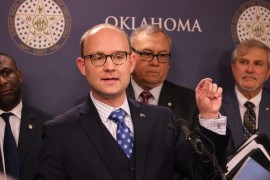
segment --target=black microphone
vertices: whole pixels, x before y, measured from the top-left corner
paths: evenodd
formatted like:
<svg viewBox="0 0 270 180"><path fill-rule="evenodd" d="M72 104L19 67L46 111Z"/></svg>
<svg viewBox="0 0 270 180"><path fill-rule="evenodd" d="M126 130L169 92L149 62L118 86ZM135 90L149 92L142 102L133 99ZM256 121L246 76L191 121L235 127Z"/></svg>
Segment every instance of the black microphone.
<svg viewBox="0 0 270 180"><path fill-rule="evenodd" d="M217 159L205 148L203 143L200 139L198 135L192 131L189 130L187 121L185 119L181 118L179 118L172 124L168 124L168 128L172 130L178 131L178 132L182 133L185 138L191 145L195 151L199 154L207 156L212 163L217 172L223 180L226 180L225 174L217 161ZM214 179L215 177L217 175L214 175Z"/></svg>
<svg viewBox="0 0 270 180"><path fill-rule="evenodd" d="M168 128L179 132L182 133L186 140L190 143L193 148L197 153L202 154L204 153L204 147L202 142L197 135L197 134L189 130L187 121L185 119L181 118L179 118L172 124L168 124Z"/></svg>

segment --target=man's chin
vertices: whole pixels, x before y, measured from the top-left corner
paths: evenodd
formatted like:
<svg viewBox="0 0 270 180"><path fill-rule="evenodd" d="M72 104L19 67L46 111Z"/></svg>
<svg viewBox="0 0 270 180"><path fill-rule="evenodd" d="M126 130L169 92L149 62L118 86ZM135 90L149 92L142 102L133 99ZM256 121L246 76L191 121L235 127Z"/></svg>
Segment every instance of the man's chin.
<svg viewBox="0 0 270 180"><path fill-rule="evenodd" d="M256 90L258 87L258 85L254 86L244 86L240 85L241 89L242 89L248 92L252 92Z"/></svg>

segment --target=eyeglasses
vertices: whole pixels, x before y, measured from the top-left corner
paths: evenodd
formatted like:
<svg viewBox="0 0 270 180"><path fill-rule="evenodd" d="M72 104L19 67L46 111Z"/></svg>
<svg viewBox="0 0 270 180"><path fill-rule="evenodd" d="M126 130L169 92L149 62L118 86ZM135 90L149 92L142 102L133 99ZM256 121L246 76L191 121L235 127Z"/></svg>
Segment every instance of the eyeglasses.
<svg viewBox="0 0 270 180"><path fill-rule="evenodd" d="M170 61L169 60L171 56L170 52L169 54L155 54L148 52L142 52L137 50L133 48L132 49L133 51L139 54L140 54L141 60L144 61L149 62L153 60L155 56L156 57L157 57L158 62L162 63L166 63Z"/></svg>
<svg viewBox="0 0 270 180"><path fill-rule="evenodd" d="M88 58L90 59L92 64L95 66L103 66L106 62L107 58L110 57L112 61L115 65L121 65L125 63L127 59L127 55L130 55L130 53L122 51L119 51L112 54L108 55L101 53L99 53L86 55L82 58L90 57Z"/></svg>

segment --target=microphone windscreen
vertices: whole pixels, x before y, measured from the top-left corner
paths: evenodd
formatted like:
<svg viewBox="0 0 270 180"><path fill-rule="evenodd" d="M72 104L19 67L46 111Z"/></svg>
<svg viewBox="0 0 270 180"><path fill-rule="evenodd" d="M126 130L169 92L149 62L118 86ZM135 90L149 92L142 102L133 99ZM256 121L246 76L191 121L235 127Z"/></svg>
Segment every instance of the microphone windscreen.
<svg viewBox="0 0 270 180"><path fill-rule="evenodd" d="M176 127L180 128L184 126L188 127L189 126L186 120L182 118L177 119L174 123L175 127Z"/></svg>
<svg viewBox="0 0 270 180"><path fill-rule="evenodd" d="M171 123L169 123L168 126L169 129L173 130L177 130L175 126Z"/></svg>

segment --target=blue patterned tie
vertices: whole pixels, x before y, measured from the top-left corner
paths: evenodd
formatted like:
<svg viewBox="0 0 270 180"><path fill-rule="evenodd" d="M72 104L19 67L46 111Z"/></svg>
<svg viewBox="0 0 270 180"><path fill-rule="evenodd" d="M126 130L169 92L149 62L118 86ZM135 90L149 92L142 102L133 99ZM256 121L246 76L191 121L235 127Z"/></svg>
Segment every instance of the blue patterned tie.
<svg viewBox="0 0 270 180"><path fill-rule="evenodd" d="M254 109L253 109L255 105L252 103L248 101L243 105L247 108L247 109L244 115L244 139L246 140L251 136L257 132L256 127L256 115Z"/></svg>
<svg viewBox="0 0 270 180"><path fill-rule="evenodd" d="M20 179L19 164L19 157L17 148L15 140L11 130L11 127L9 121L9 117L14 114L10 113L4 113L0 115L4 120L6 124L5 128L4 141L4 151L5 167L6 173L11 176L17 180Z"/></svg>
<svg viewBox="0 0 270 180"><path fill-rule="evenodd" d="M132 154L133 148L133 136L130 130L124 121L125 115L125 111L121 108L117 110L112 112L109 117L109 119L113 120L117 125L116 138L118 143L123 150L126 154L128 158L130 158Z"/></svg>

